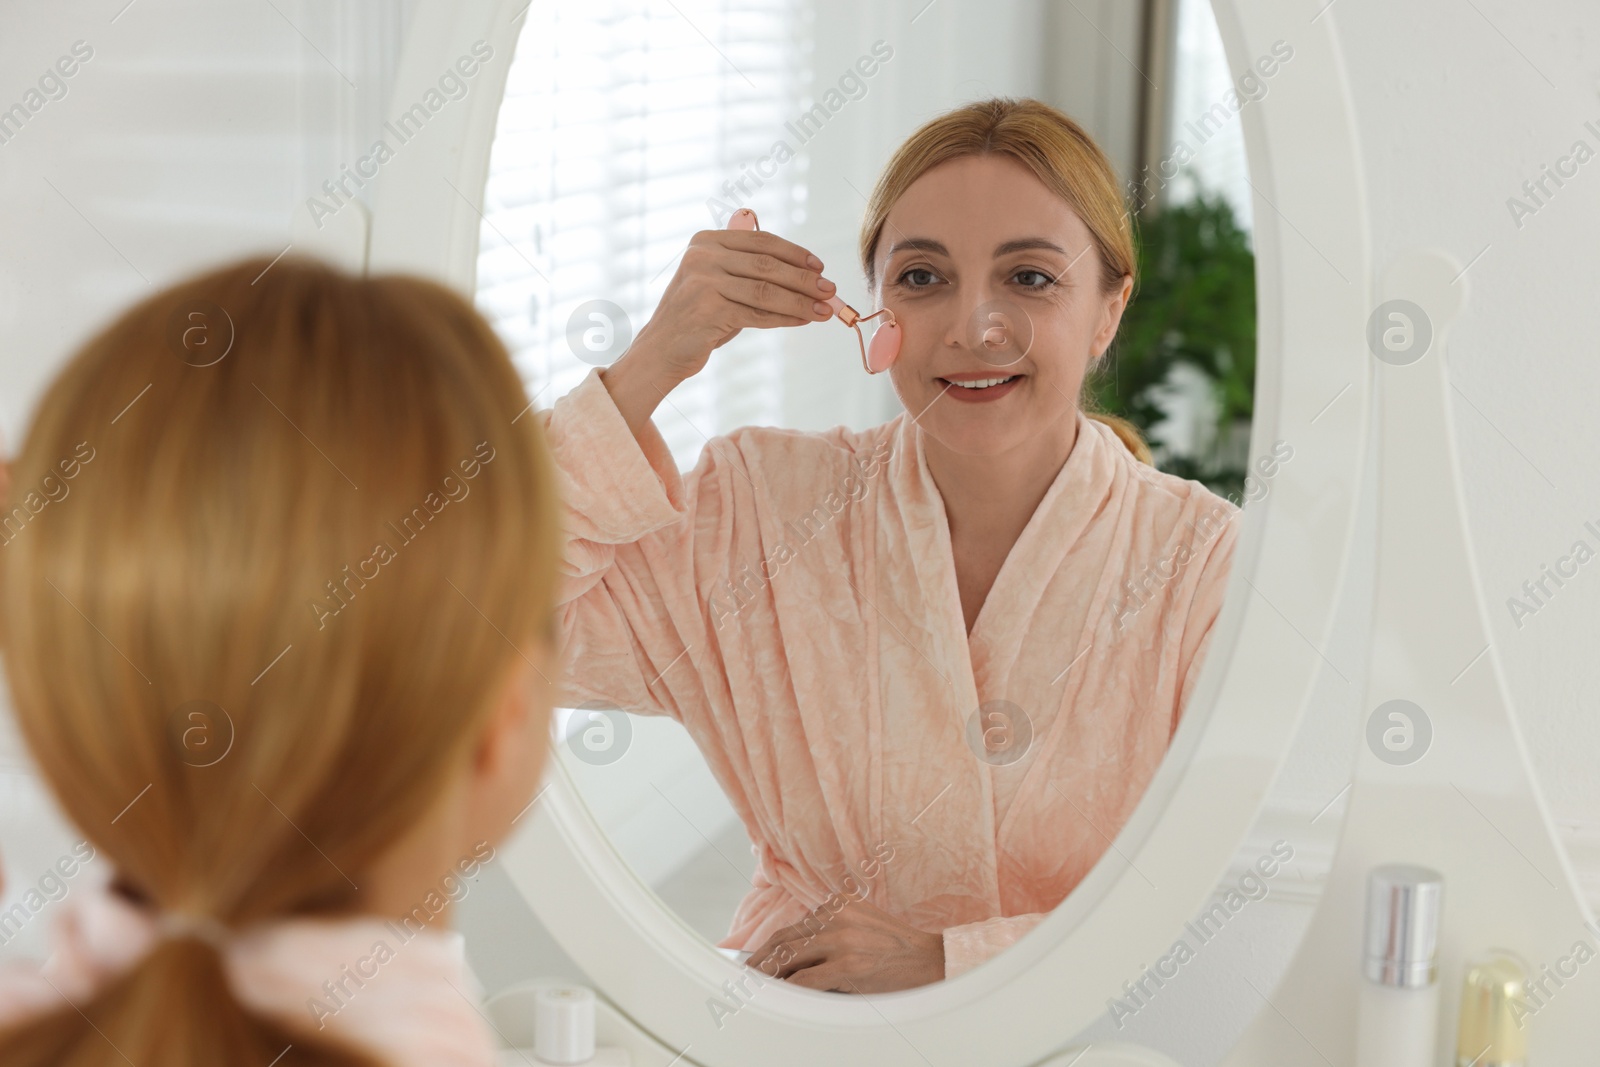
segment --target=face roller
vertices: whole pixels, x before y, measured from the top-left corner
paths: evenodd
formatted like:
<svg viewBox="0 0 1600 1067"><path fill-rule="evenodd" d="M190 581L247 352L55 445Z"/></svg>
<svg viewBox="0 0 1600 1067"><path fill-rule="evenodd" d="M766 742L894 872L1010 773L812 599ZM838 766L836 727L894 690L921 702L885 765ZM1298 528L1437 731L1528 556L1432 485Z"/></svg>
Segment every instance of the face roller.
<svg viewBox="0 0 1600 1067"><path fill-rule="evenodd" d="M903 334L892 311L886 308L872 314L863 316L847 304L836 294L825 302L832 307L836 317L846 325L855 329L861 351L863 367L871 375L887 370L899 354ZM727 229L759 230L756 214L748 208L741 208L731 216ZM864 339L859 323L881 316L888 316L876 330L869 346Z"/></svg>

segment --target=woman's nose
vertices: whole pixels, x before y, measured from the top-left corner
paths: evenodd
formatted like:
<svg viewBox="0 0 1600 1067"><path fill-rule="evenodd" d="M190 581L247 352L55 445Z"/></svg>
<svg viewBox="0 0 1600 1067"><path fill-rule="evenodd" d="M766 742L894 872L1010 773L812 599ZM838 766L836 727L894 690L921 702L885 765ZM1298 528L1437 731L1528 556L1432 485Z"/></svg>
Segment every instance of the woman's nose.
<svg viewBox="0 0 1600 1067"><path fill-rule="evenodd" d="M991 312L989 318L996 323L983 330L982 342L985 347L991 349L1001 347L1007 342L1008 332L1006 324L1001 318L997 312Z"/></svg>

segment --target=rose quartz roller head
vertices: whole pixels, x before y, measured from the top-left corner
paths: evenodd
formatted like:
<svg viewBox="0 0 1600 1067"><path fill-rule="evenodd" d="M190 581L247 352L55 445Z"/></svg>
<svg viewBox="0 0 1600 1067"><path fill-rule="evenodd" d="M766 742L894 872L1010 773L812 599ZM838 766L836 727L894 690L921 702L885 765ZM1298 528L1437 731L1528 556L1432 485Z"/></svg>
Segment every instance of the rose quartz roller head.
<svg viewBox="0 0 1600 1067"><path fill-rule="evenodd" d="M836 294L826 301L838 319L846 325L855 329L861 351L863 367L870 374L880 373L888 369L899 355L902 339L902 332L891 310L886 308L863 317ZM760 230L755 212L747 208L740 208L731 216L726 229ZM870 346L866 342L858 323L879 317L887 316L874 333Z"/></svg>
<svg viewBox="0 0 1600 1067"><path fill-rule="evenodd" d="M858 323L884 314L888 318L877 328L869 345L862 348L863 364L869 374L875 374L887 370L898 356L902 339L901 329L890 310L885 308L869 316L862 316L836 295L827 301L841 322L855 328L860 341L861 333Z"/></svg>

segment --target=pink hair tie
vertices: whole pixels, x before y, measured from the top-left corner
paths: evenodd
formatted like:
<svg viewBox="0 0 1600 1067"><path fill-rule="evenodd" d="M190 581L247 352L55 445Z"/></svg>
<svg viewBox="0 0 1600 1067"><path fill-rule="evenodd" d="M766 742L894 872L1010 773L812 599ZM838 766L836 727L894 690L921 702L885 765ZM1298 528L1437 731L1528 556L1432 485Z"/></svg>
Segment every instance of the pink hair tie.
<svg viewBox="0 0 1600 1067"><path fill-rule="evenodd" d="M163 939L196 939L207 943L220 952L225 950L232 936L231 931L223 924L209 916L180 912L162 912L155 921L155 933Z"/></svg>
<svg viewBox="0 0 1600 1067"><path fill-rule="evenodd" d="M309 1041L338 1042L360 1049L395 1067L496 1067L495 1047L473 1002L482 996L466 968L461 935L364 916L339 919L282 919L237 932L208 916L171 912L152 916L103 886L85 886L83 892L61 903L52 926L52 953L43 965L14 964L0 968L0 1030L72 1005L81 1006L168 938L195 938L213 946L220 954L232 993L245 1009ZM182 1004L169 1007L181 1019Z"/></svg>

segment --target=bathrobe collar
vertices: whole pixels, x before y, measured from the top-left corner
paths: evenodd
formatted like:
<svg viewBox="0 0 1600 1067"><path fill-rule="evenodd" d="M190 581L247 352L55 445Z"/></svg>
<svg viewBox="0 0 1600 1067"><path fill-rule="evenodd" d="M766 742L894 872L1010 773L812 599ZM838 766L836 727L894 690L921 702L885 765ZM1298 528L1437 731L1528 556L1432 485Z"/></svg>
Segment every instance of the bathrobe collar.
<svg viewBox="0 0 1600 1067"><path fill-rule="evenodd" d="M1108 426L1078 413L1075 445L1005 560L970 635L965 631L946 510L926 462L924 431L905 413L893 427L887 491L896 499L879 517L902 526L901 547L910 554L919 589L879 589L880 595L893 598L899 622L886 640L911 643L948 685L949 703L924 709L932 723L949 715L939 732L955 745L952 755L936 756L953 769L945 790L936 797L881 792L883 832L900 840L924 809L937 804L944 824L971 825L987 856L946 856L950 880L978 896L945 895L907 908L912 924L936 914L991 916L1003 904L999 879L1006 832L1024 806L1012 802L1002 818L996 819L996 782L1006 778L1015 797L1049 790L1050 753L1061 744L1094 655L1088 648L1098 619L1103 618L1114 591L1113 569L1095 568L1083 623L1059 650L1061 674L1041 691L1008 692L1005 687L1047 590L1058 581L1082 581L1083 571L1062 562L1128 478L1134 460ZM995 700L1009 700L1034 721L1050 720L1033 734L1025 757L1001 767L967 755L983 747L974 713ZM927 752L940 751L930 737ZM1047 717L1044 699L1055 705Z"/></svg>
<svg viewBox="0 0 1600 1067"><path fill-rule="evenodd" d="M975 709L980 701L1004 696L985 691L992 656L1017 648L1023 630L1040 602L1046 581L1057 573L1066 554L1108 500L1124 469L1116 451L1127 452L1108 426L1076 410L1077 436L1072 450L1006 558L969 635L966 631L954 566L952 541L943 499L927 465L924 430L905 412L898 417L889 469L893 490L901 503L909 537L915 549L913 562L927 602L943 612L938 626L931 627L941 642L938 659L951 667L951 679Z"/></svg>

